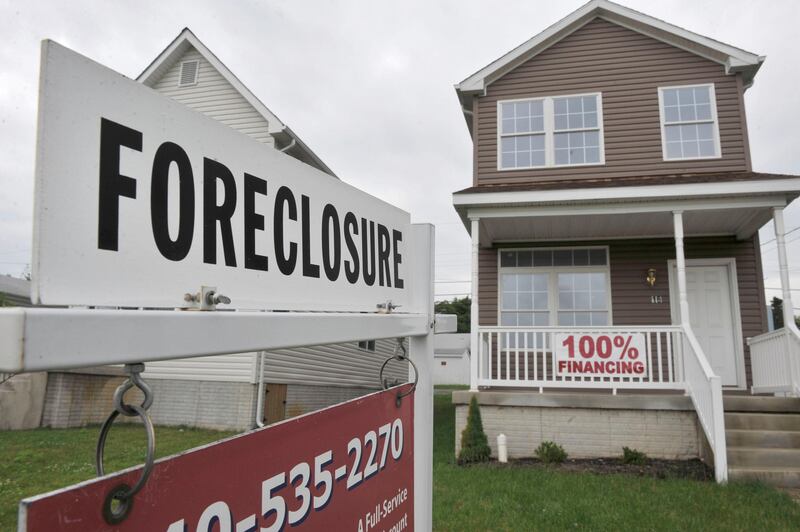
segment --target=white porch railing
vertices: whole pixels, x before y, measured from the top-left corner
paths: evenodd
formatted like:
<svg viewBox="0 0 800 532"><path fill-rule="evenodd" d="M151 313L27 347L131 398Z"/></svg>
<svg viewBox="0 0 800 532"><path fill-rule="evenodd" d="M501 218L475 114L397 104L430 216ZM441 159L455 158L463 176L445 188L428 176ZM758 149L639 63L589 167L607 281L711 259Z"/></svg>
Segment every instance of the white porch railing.
<svg viewBox="0 0 800 532"><path fill-rule="evenodd" d="M562 327L479 327L477 334L477 385L488 387L509 387L538 388L541 393L544 388L602 388L614 390L620 389L672 389L683 390L690 396L704 432L714 455L716 480L724 483L727 479L727 460L721 380L713 371L692 331L682 326L663 326L659 327L608 327L590 328ZM646 374L641 376L621 375L593 375L571 376L557 370L556 341L568 334L574 337L604 335L615 338L622 337L643 336L644 353L636 352L632 358L646 361ZM623 351L627 344L615 347ZM622 358L620 350L617 358Z"/></svg>
<svg viewBox="0 0 800 532"><path fill-rule="evenodd" d="M691 398L701 425L714 455L715 475L717 482L727 482L727 461L726 440L724 424L724 412L721 381L720 377L715 375L702 350L699 343L690 328L686 327L683 331L682 343L683 347L683 363L686 389Z"/></svg>
<svg viewBox="0 0 800 532"><path fill-rule="evenodd" d="M614 390L624 388L657 389L684 389L681 361L679 354L682 329L678 326L656 327L601 327L597 328L555 327L479 327L478 332L478 374L477 382L478 386L503 387L548 388L605 388ZM556 368L556 354L553 348L557 335L563 334L576 336L601 334L615 337L633 335L644 335L645 354L647 371L645 376L613 375L571 376L559 374Z"/></svg>
<svg viewBox="0 0 800 532"><path fill-rule="evenodd" d="M750 348L753 384L752 393L783 393L800 396L800 335L793 327L786 327L747 339Z"/></svg>

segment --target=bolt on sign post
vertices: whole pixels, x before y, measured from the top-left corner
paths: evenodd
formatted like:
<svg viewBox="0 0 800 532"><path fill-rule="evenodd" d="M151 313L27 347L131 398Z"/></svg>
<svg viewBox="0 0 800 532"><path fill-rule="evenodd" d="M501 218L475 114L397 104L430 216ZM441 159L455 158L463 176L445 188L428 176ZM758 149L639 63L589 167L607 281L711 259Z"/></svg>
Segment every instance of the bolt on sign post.
<svg viewBox="0 0 800 532"><path fill-rule="evenodd" d="M23 502L19 530L54 530L76 522L75 530L206 530L215 522L224 530L276 530L287 527L315 530L427 530L431 529L433 332L436 328L433 310L433 226L411 223L409 214L229 128L53 42L42 43L35 182L32 301L71 308L0 308L0 372L23 372L124 363L130 378L119 388L139 387L146 395L142 405L125 404L120 393L98 439L98 479ZM408 338L408 359L414 367L414 393L397 402L397 388L153 463L153 432L147 409L156 398L141 377L142 363L157 360L366 340L376 338ZM118 415L140 417L148 430L148 457L144 469L103 476L102 453L106 435Z"/></svg>
<svg viewBox="0 0 800 532"><path fill-rule="evenodd" d="M200 530L239 531L275 531L300 527L304 530L368 532L409 530L413 529L414 499L413 472L413 395L404 397L397 406L396 395L410 389L410 384L360 398L243 435L237 436L158 461L145 486L134 499L128 518L112 527L126 531L179 532ZM20 513L22 524L29 530L51 530L83 532L110 528L102 512L105 494L121 485L131 486L141 473L141 468L136 468L22 501Z"/></svg>

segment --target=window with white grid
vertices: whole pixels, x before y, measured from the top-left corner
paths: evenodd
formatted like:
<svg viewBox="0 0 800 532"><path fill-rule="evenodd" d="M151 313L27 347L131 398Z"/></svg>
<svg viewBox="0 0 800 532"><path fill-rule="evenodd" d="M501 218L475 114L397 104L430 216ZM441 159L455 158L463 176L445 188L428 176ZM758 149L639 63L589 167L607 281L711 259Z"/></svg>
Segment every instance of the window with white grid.
<svg viewBox="0 0 800 532"><path fill-rule="evenodd" d="M564 166L603 164L604 158L601 93L590 94L498 101L498 169L503 170Z"/></svg>
<svg viewBox="0 0 800 532"><path fill-rule="evenodd" d="M664 160L677 160L715 158L720 157L719 133L715 100L714 84L659 88L659 95L663 154Z"/></svg>

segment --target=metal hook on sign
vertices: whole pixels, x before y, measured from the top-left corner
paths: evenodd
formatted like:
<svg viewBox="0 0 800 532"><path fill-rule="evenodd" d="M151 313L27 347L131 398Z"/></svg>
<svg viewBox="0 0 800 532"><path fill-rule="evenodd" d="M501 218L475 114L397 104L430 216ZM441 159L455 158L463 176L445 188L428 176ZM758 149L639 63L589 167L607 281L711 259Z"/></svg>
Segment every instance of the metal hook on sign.
<svg viewBox="0 0 800 532"><path fill-rule="evenodd" d="M137 416L142 420L147 436L147 451L144 466L139 480L131 487L123 483L114 486L105 497L102 510L105 521L112 525L122 522L130 512L133 505L133 498L144 486L153 468L155 457L155 436L153 424L147 412L153 401L153 391L141 377L141 373L144 369L144 364L130 364L125 366L125 371L129 374L129 378L114 391L114 409L102 426L97 444L95 460L97 476L104 476L103 456L107 437L115 420L120 414L129 417ZM128 404L123 401L125 392L134 386L140 389L144 394L142 405Z"/></svg>
<svg viewBox="0 0 800 532"><path fill-rule="evenodd" d="M383 377L383 372L390 361L397 360L401 362L405 361L410 364L414 371L414 380L410 389L404 393L398 392L396 399L396 404L398 408L401 405L403 397L413 394L417 386L419 375L418 369L414 362L407 356L407 351L402 338L398 338L394 351L392 356L386 359L381 366L379 374L379 379L383 390L389 389L388 388L386 381ZM402 354L398 354L398 349L402 350Z"/></svg>

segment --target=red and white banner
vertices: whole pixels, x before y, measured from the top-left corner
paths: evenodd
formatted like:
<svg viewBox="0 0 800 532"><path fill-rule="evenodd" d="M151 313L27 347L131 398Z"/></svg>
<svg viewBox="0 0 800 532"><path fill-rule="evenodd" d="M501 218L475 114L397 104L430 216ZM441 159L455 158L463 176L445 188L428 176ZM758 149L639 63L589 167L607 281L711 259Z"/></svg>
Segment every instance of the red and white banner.
<svg viewBox="0 0 800 532"><path fill-rule="evenodd" d="M556 374L560 376L583 377L645 377L647 373L647 353L644 333L600 334L576 334L556 333L554 338L555 342Z"/></svg>
<svg viewBox="0 0 800 532"><path fill-rule="evenodd" d="M129 515L122 523L112 526L104 521L102 507L106 494L121 483L131 485L138 480L141 467L23 500L20 509L20 531L87 531L106 530L167 532L202 531L234 532L287 530L377 532L413 530L413 395L404 397L399 408L395 401L398 391L407 391L411 385L403 385L218 442L158 461L144 488L135 496Z"/></svg>

